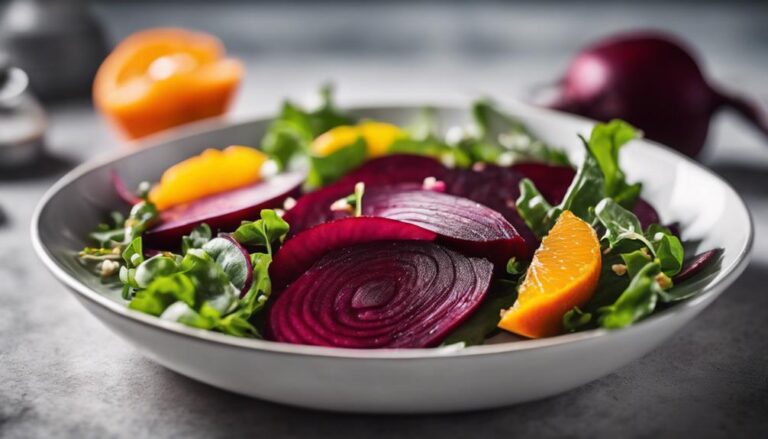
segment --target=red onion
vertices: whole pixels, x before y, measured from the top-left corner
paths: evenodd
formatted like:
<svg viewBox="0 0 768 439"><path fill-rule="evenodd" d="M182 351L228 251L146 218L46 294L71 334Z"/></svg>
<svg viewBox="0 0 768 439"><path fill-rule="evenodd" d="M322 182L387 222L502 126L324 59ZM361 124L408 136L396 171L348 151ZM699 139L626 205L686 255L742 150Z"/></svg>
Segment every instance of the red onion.
<svg viewBox="0 0 768 439"><path fill-rule="evenodd" d="M268 321L268 335L276 341L292 343L350 348L422 348L436 346L455 328L473 313L485 296L490 283L493 267L487 260L467 257L432 243L417 241L393 241L358 245L329 253L279 295L270 310Z"/></svg>
<svg viewBox="0 0 768 439"><path fill-rule="evenodd" d="M689 156L696 156L703 147L712 115L722 108L734 109L751 122L768 137L768 118L754 102L744 97L724 92L707 81L685 45L670 35L652 32L638 32L619 35L600 42L583 50L571 63L560 85L559 95L551 107L602 121L616 118L626 120L641 129L648 138L672 147Z"/></svg>
<svg viewBox="0 0 768 439"><path fill-rule="evenodd" d="M436 237L435 233L413 225L402 222L384 218L366 217L351 217L337 220L315 226L286 241L282 248L278 251L270 268L271 279L276 289L280 289L294 280L307 270L319 259L324 255L335 250L355 245L377 241L408 240L420 240L433 241Z"/></svg>
<svg viewBox="0 0 768 439"><path fill-rule="evenodd" d="M362 215L388 218L415 225L438 234L440 241L471 255L486 257L499 266L504 266L511 257L525 258L528 254L528 249L525 241L511 224L497 211L468 199L429 190L416 189L404 185L378 187L367 190L363 198Z"/></svg>
<svg viewBox="0 0 768 439"><path fill-rule="evenodd" d="M182 236L188 234L199 224L205 222L214 230L234 230L245 220L258 218L261 209L281 207L285 198L296 193L304 180L304 174L299 172L288 172L249 186L213 195L182 205L172 207L160 213L160 224L143 234L145 241L150 247L166 249L177 247Z"/></svg>

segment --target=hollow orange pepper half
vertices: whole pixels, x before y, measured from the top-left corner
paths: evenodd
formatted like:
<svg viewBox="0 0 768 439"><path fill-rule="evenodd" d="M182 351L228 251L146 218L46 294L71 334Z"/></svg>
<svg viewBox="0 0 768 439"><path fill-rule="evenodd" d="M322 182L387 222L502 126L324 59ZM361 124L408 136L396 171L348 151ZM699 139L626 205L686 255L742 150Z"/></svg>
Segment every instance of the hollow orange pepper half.
<svg viewBox="0 0 768 439"><path fill-rule="evenodd" d="M223 46L218 39L208 34L180 29L162 28L142 31L130 36L117 45L99 68L94 81L93 93L95 106L102 112L131 140L189 122L220 115L225 112L244 73L244 68L238 60L226 58Z"/></svg>

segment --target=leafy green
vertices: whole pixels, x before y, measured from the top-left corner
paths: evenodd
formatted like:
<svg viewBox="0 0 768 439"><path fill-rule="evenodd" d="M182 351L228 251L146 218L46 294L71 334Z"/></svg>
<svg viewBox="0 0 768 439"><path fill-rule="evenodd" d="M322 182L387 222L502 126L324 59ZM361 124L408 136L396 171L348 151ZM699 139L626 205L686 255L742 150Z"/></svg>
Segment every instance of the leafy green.
<svg viewBox="0 0 768 439"><path fill-rule="evenodd" d="M627 253L620 254L621 257L627 270L627 274L630 279L635 277L645 265L646 265L653 260L645 248Z"/></svg>
<svg viewBox="0 0 768 439"><path fill-rule="evenodd" d="M176 301L180 301L188 305L193 306L195 302L195 285L187 275L182 273L176 273L169 276L160 277L152 281L146 289L139 290L128 305L129 308L156 316L160 316L166 308Z"/></svg>
<svg viewBox="0 0 768 439"><path fill-rule="evenodd" d="M608 248L612 249L621 242L628 240L635 240L640 242L648 249L655 260L659 263L663 273L668 276L673 276L681 270L684 256L684 252L681 241L667 228L656 224L650 226L644 234L639 221L633 213L625 209L610 198L606 198L597 205L595 212L598 219L607 231L603 237L609 244Z"/></svg>
<svg viewBox="0 0 768 439"><path fill-rule="evenodd" d="M228 276L230 281L240 290L244 287L249 275L249 268L247 264L249 261L245 259L241 250L235 243L225 238L217 237L204 244L202 248L207 254L213 258L216 263Z"/></svg>
<svg viewBox="0 0 768 439"><path fill-rule="evenodd" d="M595 158L604 177L605 196L612 198L624 206L632 207L640 192L642 186L638 183L630 185L626 181L626 177L619 164L619 150L627 143L638 136L636 129L624 121L618 120L613 120L604 124L597 124L593 129L587 143L591 156Z"/></svg>
<svg viewBox="0 0 768 439"><path fill-rule="evenodd" d="M364 162L367 156L367 146L364 139L360 138L349 146L344 147L324 156L311 155L309 158L310 164L310 168L307 177L307 186L314 188L320 187L328 184L336 180Z"/></svg>
<svg viewBox="0 0 768 439"><path fill-rule="evenodd" d="M448 144L434 137L429 137L421 139L417 138L405 137L395 140L389 147L388 152L393 153L423 155L434 158L449 166L466 167L470 166L473 161L470 157L464 150Z"/></svg>
<svg viewBox="0 0 768 439"><path fill-rule="evenodd" d="M482 99L473 103L472 108L473 119L478 133L478 137L465 139L460 145L474 161L498 162L503 161L507 164L528 161L541 162L556 165L571 166L566 154L561 150L549 147L540 140L536 139L521 122L502 112L490 100Z"/></svg>
<svg viewBox="0 0 768 439"><path fill-rule="evenodd" d="M627 288L613 305L602 308L598 311L600 315L599 320L601 326L611 329L618 329L632 324L644 317L652 313L655 308L658 298L658 293L663 291L656 279L661 272L659 264L650 262L634 277Z"/></svg>
<svg viewBox="0 0 768 439"><path fill-rule="evenodd" d="M457 328L443 341L442 345L446 346L457 343L462 343L466 346L482 344L488 335L495 331L501 318L500 313L502 309L507 309L513 305L517 297L516 283L508 280L500 279L493 282L487 296L483 301L475 312L463 323Z"/></svg>
<svg viewBox="0 0 768 439"><path fill-rule="evenodd" d="M591 322L593 314L584 312L578 307L574 307L574 308L565 313L563 317L563 327L568 332L574 332L586 328Z"/></svg>
<svg viewBox="0 0 768 439"><path fill-rule="evenodd" d="M625 209L611 198L605 198L598 203L594 210L596 217L605 228L605 232L603 239L607 241L609 245L608 249L612 249L620 242L626 240L637 240L644 244L652 252L656 251L653 246L643 233L642 227L638 218L631 212Z"/></svg>
<svg viewBox="0 0 768 439"><path fill-rule="evenodd" d="M260 213L261 219L254 222L244 222L231 236L241 244L251 246L262 247L266 249L268 254L272 256L272 244L282 241L289 230L289 224L280 217L274 210L268 209L262 209Z"/></svg>
<svg viewBox="0 0 768 439"><path fill-rule="evenodd" d="M202 248L204 244L205 244L212 239L212 232L208 224L204 223L201 223L192 230L189 235L182 236L182 253L186 253L189 249L196 248Z"/></svg>
<svg viewBox="0 0 768 439"><path fill-rule="evenodd" d="M549 230L552 226L554 221L550 216L553 211L553 208L535 186L531 180L525 178L520 183L520 195L516 202L516 208L520 216L531 230L540 238L546 235Z"/></svg>
<svg viewBox="0 0 768 439"><path fill-rule="evenodd" d="M124 249L122 253L122 257L127 267L136 267L144 262L143 245L141 236L140 236L133 239L129 245Z"/></svg>
<svg viewBox="0 0 768 439"><path fill-rule="evenodd" d="M661 266L662 271L668 276L673 276L679 273L682 268L684 256L684 250L682 244L677 236L676 236L667 228L657 224L649 225L646 235L653 245L655 255Z"/></svg>
<svg viewBox="0 0 768 439"><path fill-rule="evenodd" d="M131 269L126 270L129 274L127 280L124 280L121 272L121 281L135 288L146 288L154 279L176 273L180 268L178 261L174 258L162 254L151 257L137 266L135 270Z"/></svg>
<svg viewBox="0 0 768 439"><path fill-rule="evenodd" d="M332 100L332 87L326 85L320 89L321 106L313 111L306 110L290 102L285 102L280 113L270 125L261 143L262 150L273 158L281 170L287 167L291 160L299 154L308 154L310 145L314 138L337 126L354 124L355 120L337 109Z"/></svg>

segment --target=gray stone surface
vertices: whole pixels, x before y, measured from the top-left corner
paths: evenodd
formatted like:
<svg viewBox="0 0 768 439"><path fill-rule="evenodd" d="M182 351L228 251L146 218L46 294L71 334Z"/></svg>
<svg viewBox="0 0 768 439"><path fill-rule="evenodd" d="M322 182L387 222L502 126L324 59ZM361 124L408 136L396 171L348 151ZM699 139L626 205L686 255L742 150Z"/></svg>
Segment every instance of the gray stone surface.
<svg viewBox="0 0 768 439"><path fill-rule="evenodd" d="M768 435L768 291L763 280L768 273L768 151L764 141L729 114L716 118L705 162L735 185L751 206L757 229L753 261L735 285L697 319L655 352L596 382L548 400L485 412L443 416L357 416L305 411L241 397L200 384L155 365L99 324L41 267L29 244L28 225L35 204L46 188L68 168L96 154L118 148L118 142L86 102L51 107L50 158L29 172L0 172L0 206L8 218L0 227L0 436L11 438L52 437L236 437L499 437L503 435L564 436L687 436L755 437ZM550 80L563 68L569 54L586 41L620 28L655 26L677 31L697 45L714 77L768 99L764 78L768 65L768 8L746 5L599 6L570 3L556 6L482 4L476 7L424 5L244 6L233 10L206 3L193 6L103 5L98 10L116 39L139 27L166 24L194 26L221 34L228 46L247 61L249 73L234 111L236 118L271 112L283 96L303 98L325 79L337 81L341 102L434 100L490 94L503 100L524 96L529 86Z"/></svg>

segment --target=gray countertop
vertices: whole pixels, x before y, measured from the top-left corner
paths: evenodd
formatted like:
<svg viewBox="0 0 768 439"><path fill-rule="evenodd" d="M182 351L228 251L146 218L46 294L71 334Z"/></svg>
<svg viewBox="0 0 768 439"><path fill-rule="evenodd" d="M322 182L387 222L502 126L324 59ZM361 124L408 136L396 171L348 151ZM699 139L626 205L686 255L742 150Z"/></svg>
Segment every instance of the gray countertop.
<svg viewBox="0 0 768 439"><path fill-rule="evenodd" d="M732 183L744 196L754 216L757 232L753 260L741 278L709 309L656 351L596 382L543 401L476 413L426 416L362 416L306 411L237 396L187 379L149 361L91 317L41 265L31 247L28 231L32 210L44 191L69 168L96 154L118 149L119 142L86 102L52 105L48 158L31 172L0 172L0 206L7 217L0 227L0 436L5 437L283 437L499 437L503 435L566 436L720 436L753 437L768 435L768 292L763 281L768 272L768 154L764 141L732 115L721 114L714 123L705 163ZM202 28L221 35L230 49L247 62L248 75L233 112L235 118L272 112L284 95L302 99L328 78L336 82L341 103L433 101L489 94L503 100L524 97L530 86L555 78L573 51L586 42L616 29L651 26L674 30L697 45L713 77L752 92L768 103L768 9L764 6L671 5L635 6L570 3L554 6L481 4L476 6L422 4L311 7L306 5L222 7L207 3L191 5L99 5L98 11L114 39L141 27L168 24Z"/></svg>

